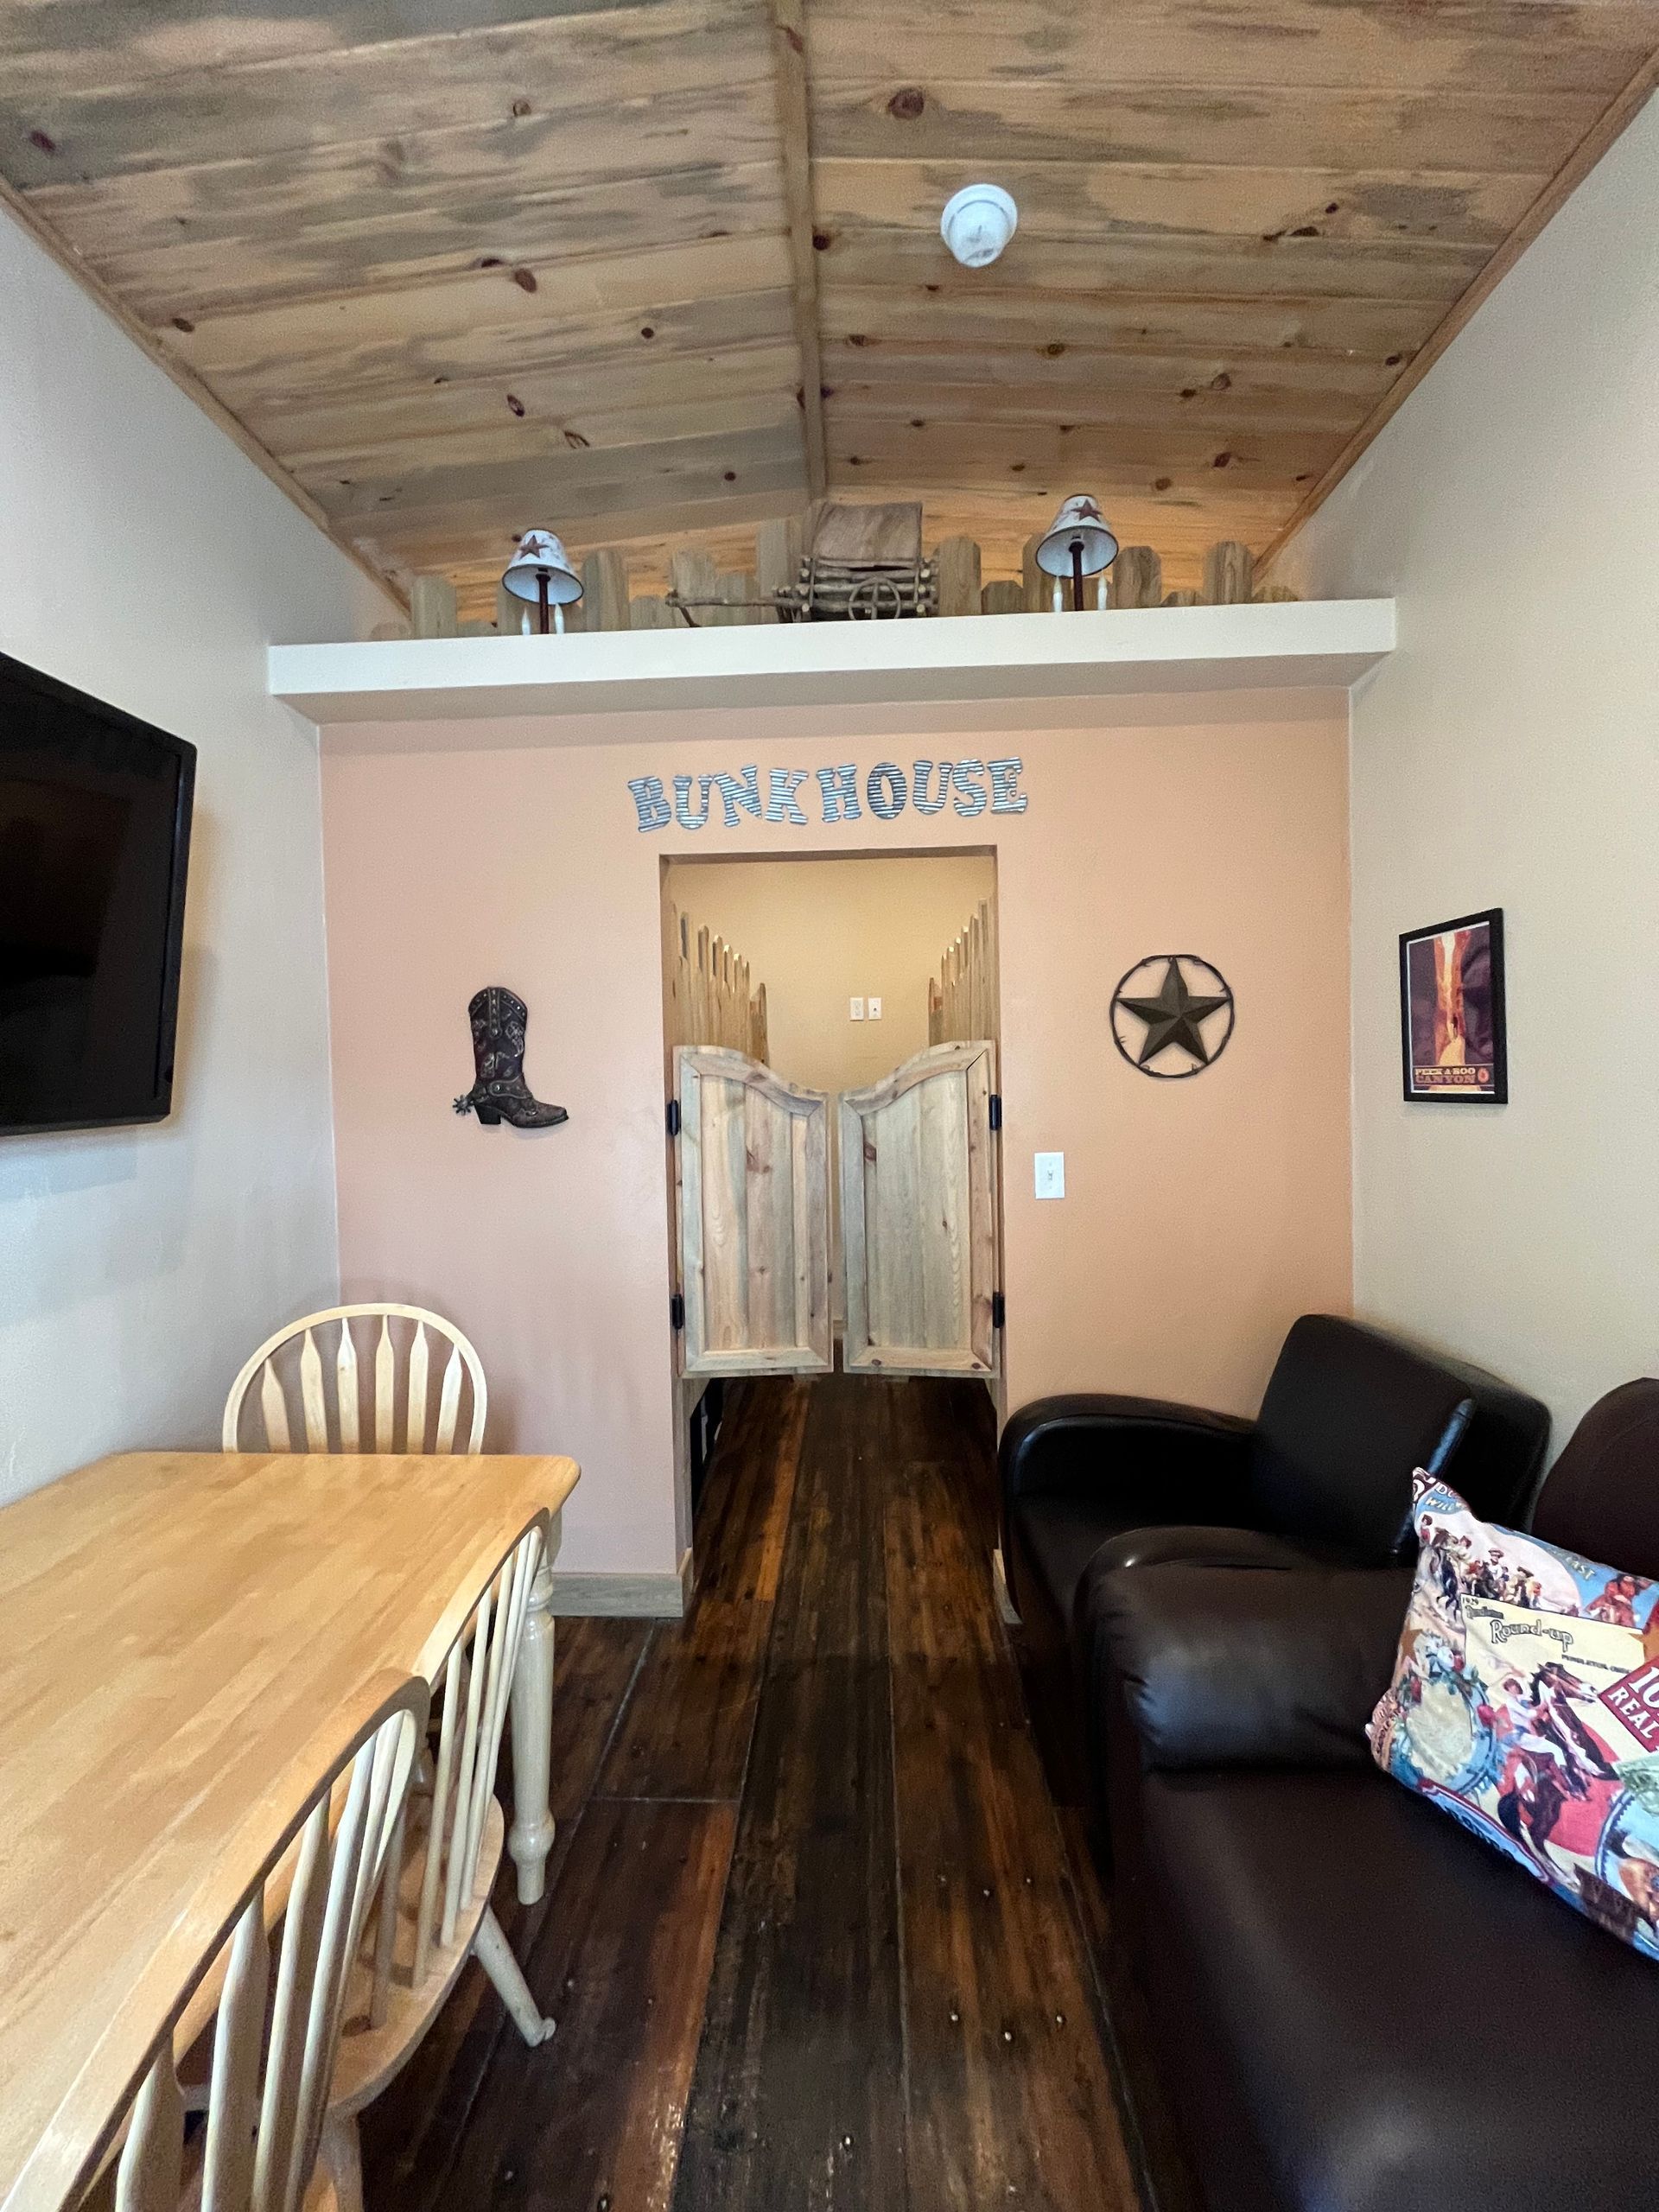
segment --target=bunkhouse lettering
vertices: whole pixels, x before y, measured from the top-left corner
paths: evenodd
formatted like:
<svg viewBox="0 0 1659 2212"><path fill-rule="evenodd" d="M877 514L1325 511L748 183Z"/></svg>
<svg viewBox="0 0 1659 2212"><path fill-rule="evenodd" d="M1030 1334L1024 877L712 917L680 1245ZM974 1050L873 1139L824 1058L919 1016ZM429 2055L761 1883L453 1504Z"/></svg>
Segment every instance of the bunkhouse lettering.
<svg viewBox="0 0 1659 2212"><path fill-rule="evenodd" d="M735 830L747 819L782 826L841 825L871 817L886 823L896 820L909 808L923 817L936 817L949 808L959 817L1024 814L1029 800L1019 786L1024 762L1018 756L995 760L914 760L909 772L894 761L878 761L861 780L855 764L837 764L812 770L772 767L763 773L758 766L705 773L637 777L627 781L641 834L652 834L674 825L696 833L710 825Z"/></svg>

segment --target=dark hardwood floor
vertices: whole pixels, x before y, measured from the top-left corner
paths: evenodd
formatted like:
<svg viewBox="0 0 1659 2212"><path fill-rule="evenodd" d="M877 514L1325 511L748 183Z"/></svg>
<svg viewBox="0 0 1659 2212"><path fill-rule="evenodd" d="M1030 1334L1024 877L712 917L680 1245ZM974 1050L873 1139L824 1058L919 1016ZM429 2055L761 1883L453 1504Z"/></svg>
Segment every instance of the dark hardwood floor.
<svg viewBox="0 0 1659 2212"><path fill-rule="evenodd" d="M976 1386L837 1376L733 1390L696 1535L701 1587L683 1623L561 1622L556 1692L555 1812L560 1826L543 1902L520 1909L504 1875L497 1910L558 2035L528 2052L474 1967L404 2076L364 2117L366 2212L973 2212L1009 2203L1067 2212L1132 2212L1140 2202L1089 1929L1103 1942L1103 1907L1049 1798L988 1575L995 1522L991 1406Z"/></svg>

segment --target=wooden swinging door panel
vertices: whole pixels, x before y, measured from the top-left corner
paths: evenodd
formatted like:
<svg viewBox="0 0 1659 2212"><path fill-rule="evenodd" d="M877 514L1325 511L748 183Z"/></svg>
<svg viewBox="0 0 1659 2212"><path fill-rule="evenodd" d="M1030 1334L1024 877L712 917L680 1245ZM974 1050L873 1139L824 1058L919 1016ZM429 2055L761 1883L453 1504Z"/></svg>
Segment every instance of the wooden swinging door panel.
<svg viewBox="0 0 1659 2212"><path fill-rule="evenodd" d="M849 1371L989 1376L998 1372L997 1293L1000 1262L995 1138L992 1125L996 1047L982 1039L938 1046L910 1059L876 1085L841 1094L838 1121L842 1241L846 1308L843 1363Z"/></svg>
<svg viewBox="0 0 1659 2212"><path fill-rule="evenodd" d="M674 1055L679 1123L675 1146L680 1294L683 1302L680 1369L688 1376L823 1372L832 1369L828 1096L788 1084L763 1065L733 1049L682 1046Z"/></svg>

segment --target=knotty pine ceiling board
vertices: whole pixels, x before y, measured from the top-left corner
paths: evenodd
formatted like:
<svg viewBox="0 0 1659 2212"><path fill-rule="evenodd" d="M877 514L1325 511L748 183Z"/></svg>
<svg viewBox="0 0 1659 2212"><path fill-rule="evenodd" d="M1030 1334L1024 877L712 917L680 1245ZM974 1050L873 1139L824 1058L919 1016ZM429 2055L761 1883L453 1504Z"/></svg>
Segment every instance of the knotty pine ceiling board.
<svg viewBox="0 0 1659 2212"><path fill-rule="evenodd" d="M341 541L397 577L441 569L482 613L518 530L556 526L574 547L623 546L640 588L662 588L674 546L696 540L726 566L748 566L755 523L801 509L807 487L797 276L810 259L830 486L838 495L922 499L930 534L977 537L988 575L1018 573L1022 543L1071 489L1098 492L1124 540L1156 545L1170 585L1193 583L1206 544L1231 535L1263 547L1351 456L1653 79L1659 0L804 0L812 253L785 194L774 23L794 21L783 0L0 0L0 171L41 230L106 290L141 337L221 404ZM995 266L963 271L938 240L938 209L957 186L983 175L1016 193L1021 226Z"/></svg>
<svg viewBox="0 0 1659 2212"><path fill-rule="evenodd" d="M1170 584L1194 583L1205 542L1235 533L1262 547L1335 464L1659 43L1659 14L1650 5L1412 4L1410 0L1127 0L1093 9L1032 0L999 10L962 0L896 15L880 0L815 0L809 20L824 404L832 486L918 487L931 512L985 515L974 532L989 545L995 501L1023 503L1033 527L1068 490L1096 490L1122 537L1157 546ZM1001 260L984 271L960 270L938 238L938 207L976 174L1002 183L1019 200L1020 228Z"/></svg>
<svg viewBox="0 0 1659 2212"><path fill-rule="evenodd" d="M172 356L224 403L352 546L397 579L469 558L500 571L518 532L538 521L608 537L804 504L799 377L768 23L752 0L647 0L635 6L486 6L475 0L293 0L276 10L0 0L0 171Z"/></svg>

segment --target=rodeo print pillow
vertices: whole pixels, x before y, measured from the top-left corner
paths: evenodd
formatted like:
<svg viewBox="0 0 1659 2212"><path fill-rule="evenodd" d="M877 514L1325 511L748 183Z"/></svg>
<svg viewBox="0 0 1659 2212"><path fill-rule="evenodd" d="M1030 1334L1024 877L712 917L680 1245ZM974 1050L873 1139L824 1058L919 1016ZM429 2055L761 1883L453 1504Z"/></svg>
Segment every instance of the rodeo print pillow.
<svg viewBox="0 0 1659 2212"><path fill-rule="evenodd" d="M1393 1680L1367 1730L1377 1764L1527 1869L1588 1916L1648 1955L1659 1960L1659 1586L1478 1520L1455 1491L1419 1471L1413 1514L1421 1548Z"/></svg>

